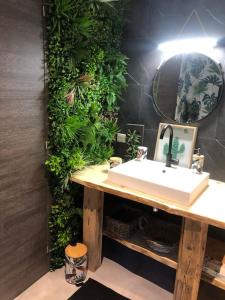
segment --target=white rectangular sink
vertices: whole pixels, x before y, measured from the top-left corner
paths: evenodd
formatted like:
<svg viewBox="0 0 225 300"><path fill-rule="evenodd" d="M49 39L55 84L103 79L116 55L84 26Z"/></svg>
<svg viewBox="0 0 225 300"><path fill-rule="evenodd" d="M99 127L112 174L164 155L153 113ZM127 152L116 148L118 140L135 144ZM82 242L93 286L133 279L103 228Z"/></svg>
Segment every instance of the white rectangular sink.
<svg viewBox="0 0 225 300"><path fill-rule="evenodd" d="M165 163L149 160L144 160L140 161L136 160L132 160L108 170L108 181L119 185L151 195L159 197L165 200L187 206L191 205L196 198L203 192L208 185L209 173L203 172L201 174L197 174L191 169L180 167L178 166L166 167Z"/></svg>

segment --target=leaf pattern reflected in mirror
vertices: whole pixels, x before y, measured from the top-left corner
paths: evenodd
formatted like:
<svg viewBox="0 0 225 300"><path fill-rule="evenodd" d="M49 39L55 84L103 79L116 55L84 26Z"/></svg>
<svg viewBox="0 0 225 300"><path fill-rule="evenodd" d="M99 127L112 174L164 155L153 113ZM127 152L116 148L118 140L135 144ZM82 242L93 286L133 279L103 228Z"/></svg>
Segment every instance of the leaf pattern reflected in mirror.
<svg viewBox="0 0 225 300"><path fill-rule="evenodd" d="M197 121L205 117L214 110L217 104L221 87L223 83L222 76L218 67L212 60L204 55L195 53L193 54L183 55L181 59L181 65L179 77L179 82L184 82L183 86L178 88L177 99L177 104L175 114L175 120L182 123L189 123Z"/></svg>
<svg viewBox="0 0 225 300"><path fill-rule="evenodd" d="M177 55L171 58L160 67L154 79L152 88L154 103L156 108L161 115L169 120L175 121L179 123L192 123L203 119L209 115L216 107L222 94L223 84L223 77L220 65L205 55L198 53L190 53Z"/></svg>

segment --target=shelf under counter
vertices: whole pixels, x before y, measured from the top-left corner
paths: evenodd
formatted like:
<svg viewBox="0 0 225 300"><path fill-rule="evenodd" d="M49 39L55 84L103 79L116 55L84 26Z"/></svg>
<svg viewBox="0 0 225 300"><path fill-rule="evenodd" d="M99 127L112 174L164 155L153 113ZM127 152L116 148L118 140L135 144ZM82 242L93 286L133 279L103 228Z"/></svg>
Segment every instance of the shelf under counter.
<svg viewBox="0 0 225 300"><path fill-rule="evenodd" d="M108 232L103 231L103 235L127 247L128 248L140 253L157 261L174 269L177 269L178 252L178 248L168 253L163 253L161 254L148 248L140 233L138 232L129 239L121 239L114 236ZM217 287L225 290L225 242L211 238L209 236L207 243L206 251L205 253L206 257L209 257L220 262L220 267L221 273L214 270L208 269L202 272L202 280L203 280Z"/></svg>
<svg viewBox="0 0 225 300"><path fill-rule="evenodd" d="M141 245L136 244L132 241L118 241L122 244L172 267L177 269L174 292L173 294L174 300L197 300L200 281L202 279L212 284L225 290L224 269L224 257L225 249L224 244L209 240L206 255L205 250L207 241L208 227L210 225L225 229L225 207L224 203L225 183L213 180L209 180L209 184L205 191L201 194L191 206L187 207L170 202L165 199L141 192L108 182L108 174L109 164L104 165L90 166L81 171L76 172L72 174L70 180L84 186L83 219L83 241L87 244L88 248L89 270L95 271L101 266L102 250L102 228L104 197L105 193L118 196L121 198L129 200L159 209L167 213L183 217L183 224L182 226L178 257L162 256L154 252L147 249ZM203 265L207 258L210 268L214 262L210 254L212 248L213 258L220 267L218 272L211 272ZM203 276L200 275L204 267ZM218 254L214 255L215 250Z"/></svg>
<svg viewBox="0 0 225 300"><path fill-rule="evenodd" d="M177 264L178 250L173 251L170 253L166 254L162 254L162 255L156 252L149 249L141 236L138 232L131 237L131 238L126 240L117 238L111 234L105 231L103 231L103 235L104 235L133 250L140 253L144 254L144 255L154 259L174 269L178 268L177 267Z"/></svg>
<svg viewBox="0 0 225 300"><path fill-rule="evenodd" d="M208 237L205 254L205 258L207 259L208 257L219 262L216 272L208 268L208 270L203 270L202 275L202 280L203 280L213 285L225 290L225 242L223 241L218 240L214 238ZM208 264L212 264L214 263L210 263ZM206 265L205 268L207 267Z"/></svg>

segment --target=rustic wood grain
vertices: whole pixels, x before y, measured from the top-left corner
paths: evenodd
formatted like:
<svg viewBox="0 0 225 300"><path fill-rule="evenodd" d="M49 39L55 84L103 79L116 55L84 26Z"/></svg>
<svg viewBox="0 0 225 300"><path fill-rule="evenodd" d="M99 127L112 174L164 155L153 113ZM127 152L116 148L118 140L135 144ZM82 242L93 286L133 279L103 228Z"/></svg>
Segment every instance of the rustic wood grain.
<svg viewBox="0 0 225 300"><path fill-rule="evenodd" d="M171 252L167 254L161 254L150 249L147 246L143 239L139 233L134 234L131 238L126 240L117 238L109 233L105 231L104 230L104 235L133 250L140 253L144 254L144 255L152 258L159 262L168 266L174 269L178 268L177 267L177 255L178 251L176 250Z"/></svg>
<svg viewBox="0 0 225 300"><path fill-rule="evenodd" d="M105 163L104 165L90 166L81 171L72 174L71 180L87 187L118 196L127 199L163 210L169 213L188 218L225 229L225 207L224 203L225 183L213 180L209 180L209 185L207 188L197 199L191 206L187 207L173 203L162 198L140 192L134 189L130 189L107 181L107 176L109 165Z"/></svg>
<svg viewBox="0 0 225 300"><path fill-rule="evenodd" d="M84 198L83 221L83 240L84 244L88 246L88 266L89 270L94 271L101 265L102 257L102 237L103 215L103 203L104 193L100 192L96 190L85 187L84 190Z"/></svg>
<svg viewBox="0 0 225 300"><path fill-rule="evenodd" d="M184 292L184 300L192 300L197 298L199 283L201 278L205 281L220 288L225 289L225 282L224 278L225 266L225 243L221 241L216 240L209 237L207 243L206 255L218 261L221 266L218 274L213 274L212 270L202 270L207 235L208 225L197 220L202 218L208 220L200 214L199 208L202 207L203 211L206 211L201 202L198 208L198 215L196 212L192 217L198 219L196 220L185 218L182 229L182 233L179 250L179 258L177 263L177 256L176 251L165 256L157 254L150 250L135 236L127 240L118 239L105 232L105 235L115 240L119 243L135 251L139 252L173 268L179 268L175 293L177 299L182 299ZM93 221L94 227L96 227L96 207L100 210L100 215L102 215L103 199L103 192L107 191L112 194L118 195L124 198L148 205L152 205L158 207L172 214L184 215L185 213L189 213L189 209L180 207L166 203L162 208L161 204L166 201L133 190L127 189L118 185L113 185L107 181L107 174L108 164L105 165L91 166L82 171L77 172L72 175L71 180L84 185L85 192L84 201L85 206L84 213L84 223L85 239L88 244L89 238L94 239L91 241L92 253L97 253L98 257L97 264L95 259L90 264L94 264L93 271L101 264L101 254L101 238L100 234L102 225L97 228L97 235L91 233L96 232L96 228L91 229L91 224L89 216L93 217ZM205 196L208 201L211 199L210 194L218 195L221 201L225 185L222 182L210 181L210 185L211 192ZM90 255L90 261L94 256ZM224 225L224 221L222 221L222 228ZM102 200L99 201L95 200L98 198ZM218 217L221 218L221 211ZM211 222L216 220L210 219Z"/></svg>
<svg viewBox="0 0 225 300"><path fill-rule="evenodd" d="M0 298L5 300L13 299L41 276L48 271L47 240L47 203L48 195L46 174L44 166L46 155L45 147L46 133L46 121L44 90L43 47L42 36L42 0L9 0L1 1L0 18L0 250L0 264L1 268L0 287L1 294Z"/></svg>
<svg viewBox="0 0 225 300"><path fill-rule="evenodd" d="M180 243L179 250L178 262L174 294L174 300L197 300L198 296L198 292L201 276L204 258L207 239L208 225L203 223L192 220L185 218L183 224Z"/></svg>
<svg viewBox="0 0 225 300"><path fill-rule="evenodd" d="M218 261L220 266L217 274L212 267L207 271L203 269L201 277L202 280L211 284L221 289L225 290L225 242L208 237L205 255L210 257ZM153 251L146 247L148 246L144 243L142 238L140 237L138 233L133 236L129 239L126 240L117 238L113 236L107 232L102 233L108 237L125 246L137 252L141 253L146 256L150 257L161 263L166 265L174 269L177 269L178 253L178 249L175 250L167 254L161 254Z"/></svg>
<svg viewBox="0 0 225 300"><path fill-rule="evenodd" d="M208 237L207 242L207 244L205 254L206 259L211 258L214 263L210 265L209 264L209 269L203 270L202 277L203 280L207 282L224 290L225 290L225 241L221 241L213 238ZM216 263L217 267L215 265Z"/></svg>

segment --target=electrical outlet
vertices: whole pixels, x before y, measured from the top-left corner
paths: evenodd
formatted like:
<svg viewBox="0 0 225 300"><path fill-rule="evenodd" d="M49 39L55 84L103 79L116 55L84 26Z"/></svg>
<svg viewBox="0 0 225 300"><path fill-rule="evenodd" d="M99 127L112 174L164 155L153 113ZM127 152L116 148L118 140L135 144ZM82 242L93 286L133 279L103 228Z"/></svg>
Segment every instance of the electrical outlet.
<svg viewBox="0 0 225 300"><path fill-rule="evenodd" d="M126 134L118 133L117 134L117 142L122 143L126 143Z"/></svg>
<svg viewBox="0 0 225 300"><path fill-rule="evenodd" d="M140 145L143 145L144 141L144 125L140 124L137 124L127 123L126 126L127 131L126 129L127 133L129 129L131 131L136 131L136 133L140 135L141 139L140 141Z"/></svg>

